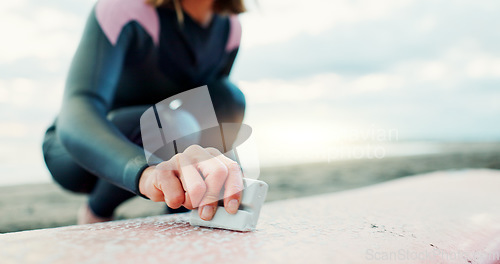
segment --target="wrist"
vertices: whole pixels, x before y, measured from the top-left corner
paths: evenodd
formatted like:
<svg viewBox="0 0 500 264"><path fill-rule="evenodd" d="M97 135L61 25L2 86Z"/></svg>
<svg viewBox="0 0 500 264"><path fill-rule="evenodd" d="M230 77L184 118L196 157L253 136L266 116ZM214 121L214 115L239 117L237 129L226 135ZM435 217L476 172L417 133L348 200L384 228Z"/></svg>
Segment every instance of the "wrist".
<svg viewBox="0 0 500 264"><path fill-rule="evenodd" d="M154 170L156 166L150 166L146 168L142 173L139 180L139 190L140 194L149 198L147 195L147 188L148 184L150 181L151 176L154 175Z"/></svg>

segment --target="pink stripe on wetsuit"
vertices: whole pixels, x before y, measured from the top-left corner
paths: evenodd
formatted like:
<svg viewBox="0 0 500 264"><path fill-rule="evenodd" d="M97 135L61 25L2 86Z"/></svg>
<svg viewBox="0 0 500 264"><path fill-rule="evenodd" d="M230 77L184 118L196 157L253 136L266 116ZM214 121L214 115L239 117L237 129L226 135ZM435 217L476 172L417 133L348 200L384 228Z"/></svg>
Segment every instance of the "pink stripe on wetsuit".
<svg viewBox="0 0 500 264"><path fill-rule="evenodd" d="M137 21L149 34L152 38L155 44L158 45L159 41L160 27L158 15L154 7L146 4L144 0L107 0L103 1L99 1L96 6L96 17L102 29L112 44L115 45L124 26L131 21Z"/></svg>
<svg viewBox="0 0 500 264"><path fill-rule="evenodd" d="M229 19L230 23L230 30L228 40L226 47L226 51L231 51L240 46L240 42L242 33L241 25L237 16L236 15L232 15Z"/></svg>

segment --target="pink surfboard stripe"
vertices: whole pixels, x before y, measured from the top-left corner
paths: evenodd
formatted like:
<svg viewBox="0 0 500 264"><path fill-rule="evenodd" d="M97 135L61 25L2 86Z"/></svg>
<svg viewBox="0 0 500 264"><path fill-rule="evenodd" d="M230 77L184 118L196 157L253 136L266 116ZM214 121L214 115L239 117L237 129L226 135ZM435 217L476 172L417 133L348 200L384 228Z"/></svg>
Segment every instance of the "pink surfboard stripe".
<svg viewBox="0 0 500 264"><path fill-rule="evenodd" d="M230 24L230 28L228 40L226 46L226 51L229 52L233 50L238 47L239 47L241 39L242 31L241 25L237 16L238 15L231 15L229 18Z"/></svg>
<svg viewBox="0 0 500 264"><path fill-rule="evenodd" d="M114 46L117 42L120 34L124 26L131 21L137 21L152 38L155 45L159 45L159 37L160 31L159 18L155 8L145 3L145 0L100 0L96 6L96 17L102 29L109 40Z"/></svg>

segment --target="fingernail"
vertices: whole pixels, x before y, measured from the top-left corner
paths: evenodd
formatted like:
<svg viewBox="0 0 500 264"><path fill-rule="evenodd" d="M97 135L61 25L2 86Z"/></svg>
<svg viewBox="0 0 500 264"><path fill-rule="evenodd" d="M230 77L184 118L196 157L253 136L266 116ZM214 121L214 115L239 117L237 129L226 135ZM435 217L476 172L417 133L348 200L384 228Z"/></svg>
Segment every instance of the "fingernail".
<svg viewBox="0 0 500 264"><path fill-rule="evenodd" d="M233 199L228 202L228 208L230 212L231 213L235 214L237 211L239 206L238 205L238 201L235 199Z"/></svg>
<svg viewBox="0 0 500 264"><path fill-rule="evenodd" d="M212 218L213 208L213 206L204 206L202 210L201 218L204 220L208 221L209 220Z"/></svg>

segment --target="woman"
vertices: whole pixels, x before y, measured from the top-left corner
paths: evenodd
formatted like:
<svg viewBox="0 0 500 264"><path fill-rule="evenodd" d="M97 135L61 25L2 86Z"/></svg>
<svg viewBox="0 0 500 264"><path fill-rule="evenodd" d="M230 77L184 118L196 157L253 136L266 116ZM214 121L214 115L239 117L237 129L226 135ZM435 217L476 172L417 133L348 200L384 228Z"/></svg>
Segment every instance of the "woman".
<svg viewBox="0 0 500 264"><path fill-rule="evenodd" d="M219 192L225 186L224 207L230 213L236 213L241 200L242 174L238 164L212 148L205 148L195 145L155 166L148 165L142 148L139 120L144 110L163 99L198 86L208 85L218 122L242 123L245 106L244 95L227 79L238 50L241 28L235 15L244 11L242 0L154 0L147 3L142 0L100 0L92 11L70 69L61 110L53 125L46 132L43 148L45 162L55 181L67 190L89 194L88 204L81 208L78 218L80 224L108 221L112 219L115 208L136 194L155 201L163 201L172 209L183 207L190 209L198 207L201 219L210 220L216 212ZM189 170L182 169L183 161L194 164L195 169ZM200 157L209 161L200 163Z"/></svg>

